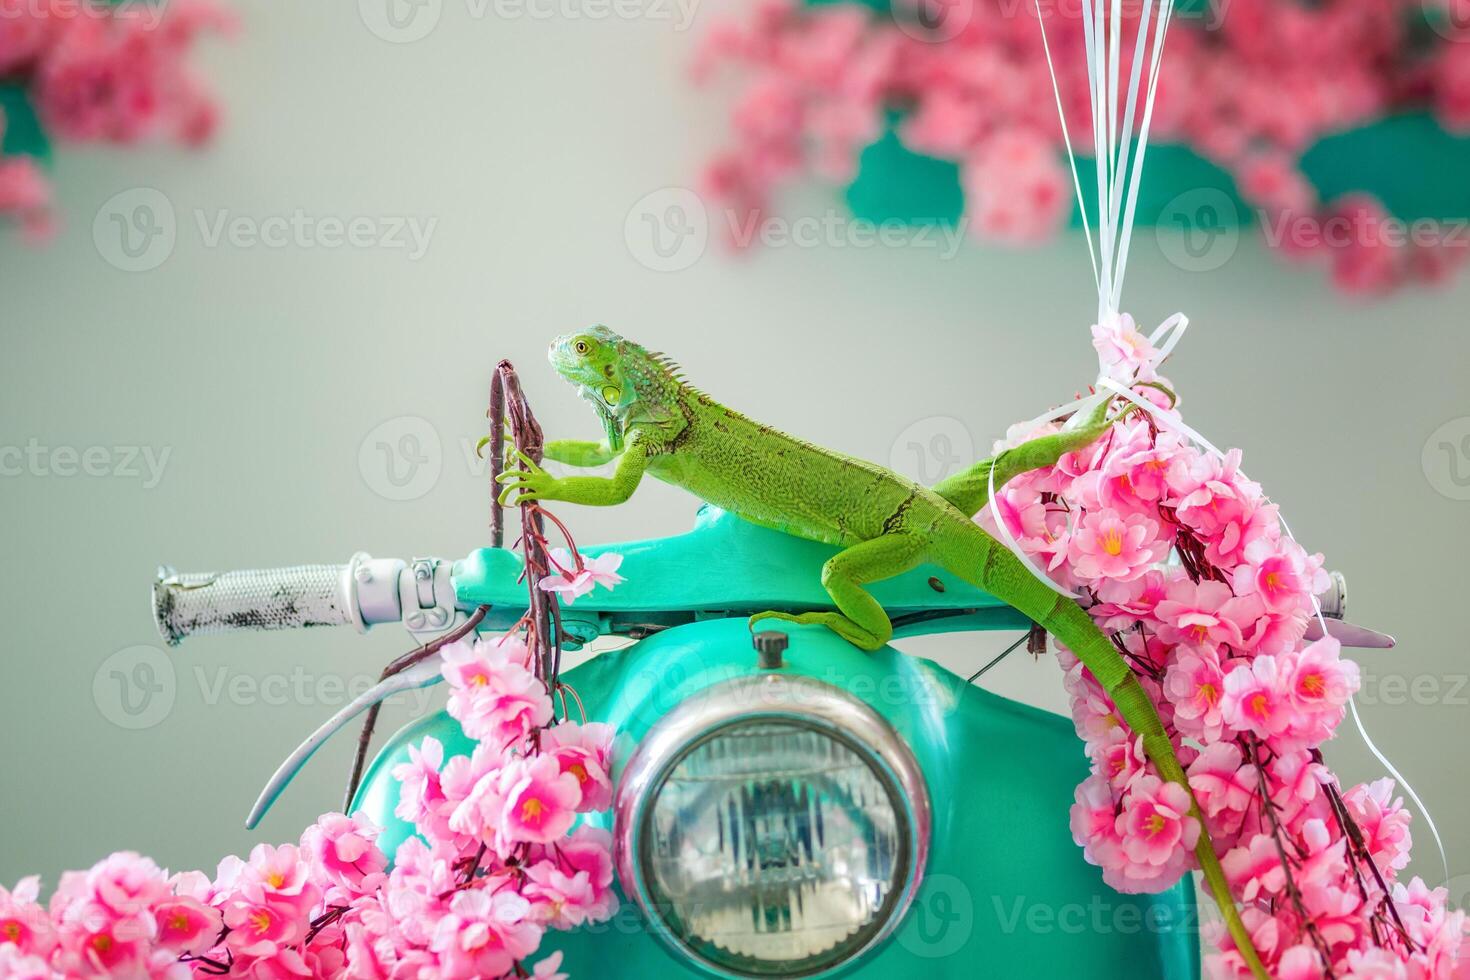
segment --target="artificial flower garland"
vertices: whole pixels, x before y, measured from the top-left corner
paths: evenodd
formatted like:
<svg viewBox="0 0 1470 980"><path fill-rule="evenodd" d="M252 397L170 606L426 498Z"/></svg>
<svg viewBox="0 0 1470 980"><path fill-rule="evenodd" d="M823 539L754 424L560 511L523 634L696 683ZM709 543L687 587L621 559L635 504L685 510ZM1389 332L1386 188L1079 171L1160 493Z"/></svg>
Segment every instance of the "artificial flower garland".
<svg viewBox="0 0 1470 980"><path fill-rule="evenodd" d="M901 113L896 136L913 153L958 163L970 228L980 239L1022 246L1051 238L1073 215L1072 189L1038 16L1043 9L1057 80L1077 152L1090 152L1089 102L1080 5L1011 0L910 0L810 4L797 0L756 0L747 18L722 21L706 35L693 64L697 83L730 65L745 79L731 114L733 145L708 164L702 186L731 215L730 228L750 229L769 219L773 190L807 171L840 183L854 179L860 153L882 135L891 113ZM1271 244L1287 257L1325 260L1338 287L1358 293L1444 279L1470 255L1470 241L1449 222L1440 235L1395 235L1383 204L1364 191L1322 201L1299 167L1302 156L1319 139L1405 111L1428 112L1449 134L1470 135L1470 34L1438 0L1235 0L1175 17L1152 123L1155 141L1180 143L1230 173L1243 200L1259 213ZM1141 4L1123 4L1122 18L1135 26ZM1131 54L1124 45L1122 75L1127 78ZM755 236L731 236L742 246Z"/></svg>
<svg viewBox="0 0 1470 980"><path fill-rule="evenodd" d="M1330 636L1304 641L1316 596L1328 586L1321 555L1310 555L1283 530L1276 506L1241 471L1239 450L1218 459L1176 433L1175 394L1153 368L1159 355L1126 314L1094 327L1094 344L1110 377L1131 378L1131 390L1156 408L1125 419L1093 446L1009 481L977 519L995 534L1002 520L1011 539L1062 588L1075 591L1136 672L1165 722L1258 953L1276 980L1438 980L1451 977L1466 937L1466 912L1447 908L1447 890L1397 878L1410 860L1410 819L1388 778L1343 790L1325 764L1319 747L1332 736L1359 684L1359 671ZM1091 776L1078 787L1070 824L1086 856L1120 892L1160 892L1195 866L1192 851L1201 830L1182 787L1163 780L1088 669L1064 649L1059 651L1075 725L1091 763ZM1223 929L1206 964L1211 976L1234 980L1252 975ZM1013 427L997 452L1058 428L1050 422Z"/></svg>
<svg viewBox="0 0 1470 980"><path fill-rule="evenodd" d="M219 120L219 108L186 61L201 34L232 31L235 18L207 0L169 0L108 3L97 0L0 0L0 87L17 95L10 108L23 110L40 132L19 139L21 152L10 146L0 158L0 219L14 220L29 239L45 239L54 229L50 187L36 156L45 154L48 137L71 143L102 142L129 145L156 138L172 139L196 147L209 141ZM19 120L8 120L0 98L0 141Z"/></svg>

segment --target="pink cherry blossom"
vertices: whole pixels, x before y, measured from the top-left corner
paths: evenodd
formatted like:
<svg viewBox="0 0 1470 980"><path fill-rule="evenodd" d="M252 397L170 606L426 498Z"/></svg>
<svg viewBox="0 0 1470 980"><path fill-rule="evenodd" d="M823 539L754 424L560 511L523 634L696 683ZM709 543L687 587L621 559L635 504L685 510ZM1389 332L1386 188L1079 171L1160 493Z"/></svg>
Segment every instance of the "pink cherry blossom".
<svg viewBox="0 0 1470 980"><path fill-rule="evenodd" d="M1409 829L1410 817L1403 807L1403 799L1393 797L1395 785L1392 779L1384 778L1371 783L1355 786L1344 794L1344 802L1362 831L1369 850L1380 869L1391 874L1400 871L1408 864L1412 840Z"/></svg>
<svg viewBox="0 0 1470 980"><path fill-rule="evenodd" d="M444 675L452 687L448 708L469 737L506 745L523 739L534 729L551 721L552 703L544 685L520 659L520 650L513 646L502 647L491 641L462 641L443 648Z"/></svg>
<svg viewBox="0 0 1470 980"><path fill-rule="evenodd" d="M1341 643L1333 637L1327 636L1282 659L1287 672L1287 689L1294 706L1302 712L1314 713L1339 710L1359 687L1359 672L1355 663L1341 659Z"/></svg>
<svg viewBox="0 0 1470 980"><path fill-rule="evenodd" d="M586 871L568 873L559 868L554 861L547 860L528 867L525 872L528 880L524 893L531 902L533 916L549 928L565 930L575 928L589 919L589 913L596 910L599 898Z"/></svg>
<svg viewBox="0 0 1470 980"><path fill-rule="evenodd" d="M1226 742L1209 743L1187 769L1190 786L1214 833L1229 835L1238 830L1258 796L1258 772L1255 766L1242 761L1242 753L1234 744Z"/></svg>
<svg viewBox="0 0 1470 980"><path fill-rule="evenodd" d="M277 846L261 844L253 848L240 882L240 892L251 897L252 901L271 903L304 916L318 895L318 890L311 884L312 870L297 846L289 844Z"/></svg>
<svg viewBox="0 0 1470 980"><path fill-rule="evenodd" d="M1199 822L1190 815L1190 796L1187 790L1175 783L1163 781L1153 776L1143 776L1134 782L1123 802L1123 810L1118 819L1117 830L1123 838L1123 850L1128 859L1138 865L1159 867L1176 863L1180 857L1180 851L1193 849L1199 834Z"/></svg>
<svg viewBox="0 0 1470 980"><path fill-rule="evenodd" d="M446 838L451 836L444 807L447 798L442 785L440 770L444 763L443 744L433 737L425 737L421 743L408 745L409 761L394 767L391 774L400 784L398 801L395 807L395 815L417 825L432 836Z"/></svg>
<svg viewBox="0 0 1470 980"><path fill-rule="evenodd" d="M0 943L0 977L4 977L8 980L54 980L57 976L45 958L25 953L21 947L8 943Z"/></svg>
<svg viewBox="0 0 1470 980"><path fill-rule="evenodd" d="M1071 538L1069 550L1077 575L1085 579L1099 579L1126 580L1142 576L1149 567L1163 558L1168 549L1168 542L1160 539L1160 529L1157 522L1141 515L1123 516L1112 510L1105 510L1100 513L1087 515Z"/></svg>
<svg viewBox="0 0 1470 980"><path fill-rule="evenodd" d="M564 954L558 950L535 965L531 975L534 980L568 980L568 975L558 972Z"/></svg>
<svg viewBox="0 0 1470 980"><path fill-rule="evenodd" d="M541 589L558 594L569 606L577 598L589 593L598 585L611 589L624 580L617 572L624 558L620 553L606 552L594 558L583 558L580 569L576 560L567 549L555 548L548 553L554 569L553 574L543 577L538 584Z"/></svg>
<svg viewBox="0 0 1470 980"><path fill-rule="evenodd" d="M448 913L438 923L434 931L431 947L438 956L439 977L471 980L481 977L498 977L510 971L516 961L534 951L539 944L542 929L532 920L530 902L514 892L504 891L492 895L482 888L458 891L449 902Z"/></svg>
<svg viewBox="0 0 1470 980"><path fill-rule="evenodd" d="M1321 956L1315 948L1308 944L1299 944L1283 952L1274 974L1277 980L1324 980L1324 967Z"/></svg>
<svg viewBox="0 0 1470 980"><path fill-rule="evenodd" d="M508 766L505 782L504 807L500 829L505 839L513 841L546 843L564 836L574 820L582 797L578 778L570 772L563 772L557 760L548 756L539 756L527 761L519 760Z"/></svg>
<svg viewBox="0 0 1470 980"><path fill-rule="evenodd" d="M1219 739L1223 725L1221 705L1224 692L1224 676L1217 651L1209 647L1184 647L1179 650L1176 661L1168 668L1164 681L1164 691L1174 707L1174 721L1181 732L1210 740Z"/></svg>
<svg viewBox="0 0 1470 980"><path fill-rule="evenodd" d="M1273 613L1290 613L1304 610L1310 606L1302 599L1325 591L1330 583L1321 566L1321 556L1309 557L1294 543L1260 537L1244 550L1243 557L1246 563L1236 568L1233 583L1237 595L1257 595L1266 610Z"/></svg>
<svg viewBox="0 0 1470 980"><path fill-rule="evenodd" d="M317 883L324 888L334 886L345 889L354 894L374 891L388 861L375 843L380 830L362 815L349 816L339 813L330 813L323 816L302 835L302 848L308 858L311 871Z"/></svg>
<svg viewBox="0 0 1470 980"><path fill-rule="evenodd" d="M583 725L564 723L547 729L545 749L557 760L562 772L571 774L576 777L581 795L578 811L604 810L612 805L611 756L613 729L606 724L593 722Z"/></svg>
<svg viewBox="0 0 1470 980"><path fill-rule="evenodd" d="M1242 645L1242 622L1255 622L1255 608L1248 600L1237 599L1225 583L1206 581L1196 584L1186 580L1173 581L1166 590L1167 597L1155 606L1154 615L1160 622L1160 634L1166 641L1205 645Z"/></svg>
<svg viewBox="0 0 1470 980"><path fill-rule="evenodd" d="M1074 840L1083 848L1084 856L1090 863L1101 867L1111 875L1123 865L1122 839L1117 830L1117 803L1106 777L1095 775L1079 785L1076 790L1076 801L1070 810L1070 824Z"/></svg>
<svg viewBox="0 0 1470 980"><path fill-rule="evenodd" d="M270 957L298 943L305 936L305 921L290 906L274 904L268 901L241 899L230 902L224 909L223 920L229 930L225 942L238 955L252 957Z"/></svg>
<svg viewBox="0 0 1470 980"><path fill-rule="evenodd" d="M1222 857L1221 863L1233 889L1237 889L1243 901L1250 902L1258 897L1278 894L1285 885L1285 872L1275 840L1266 834L1257 834L1247 844L1232 849Z"/></svg>
<svg viewBox="0 0 1470 980"><path fill-rule="evenodd" d="M1112 315L1092 327L1093 345L1098 352L1100 363L1119 380L1131 380L1139 370L1151 362L1157 352L1144 334L1138 330L1132 316L1126 313Z"/></svg>
<svg viewBox="0 0 1470 980"><path fill-rule="evenodd" d="M156 923L158 944L162 947L183 954L201 954L216 944L223 922L222 913L197 899L183 896L173 896L153 905L152 912Z"/></svg>
<svg viewBox="0 0 1470 980"><path fill-rule="evenodd" d="M1263 654L1249 663L1238 663L1225 676L1221 712L1226 724L1238 731L1248 731L1262 738L1268 738L1286 731L1292 721L1285 686L1289 680L1281 675L1277 658Z"/></svg>
<svg viewBox="0 0 1470 980"><path fill-rule="evenodd" d="M40 881L38 877L30 876L20 880L12 891L0 886L0 950L8 944L13 945L23 954L47 955L55 946L55 929L46 912L37 901Z"/></svg>

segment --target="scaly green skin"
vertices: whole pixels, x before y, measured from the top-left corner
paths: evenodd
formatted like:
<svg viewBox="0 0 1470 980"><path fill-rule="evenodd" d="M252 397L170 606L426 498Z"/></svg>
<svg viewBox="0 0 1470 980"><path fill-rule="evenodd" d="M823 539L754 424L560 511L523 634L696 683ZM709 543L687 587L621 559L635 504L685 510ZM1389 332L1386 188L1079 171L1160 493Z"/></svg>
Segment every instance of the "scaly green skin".
<svg viewBox="0 0 1470 980"><path fill-rule="evenodd" d="M600 326L554 340L548 354L555 369L595 406L605 426L606 442L548 442L545 457L581 468L618 461L612 477L555 477L521 454L522 469L503 473L501 500L552 500L610 506L628 500L646 472L756 524L844 548L824 565L822 581L838 610L801 613L767 612L752 617L825 625L864 650L879 649L893 636L890 618L864 587L929 561L1010 604L1063 641L1111 696L1124 723L1143 738L1145 752L1165 779L1190 787L1152 702L1115 647L1080 606L1038 580L1017 557L971 520L987 501L989 485L999 487L1018 474L1047 465L1101 437L1116 420L1105 417L1106 404L1076 429L1032 440L928 488L877 465L815 446L743 417L683 382L673 363ZM1257 977L1267 977L1235 908L1208 834L1202 830L1196 854L1237 944Z"/></svg>

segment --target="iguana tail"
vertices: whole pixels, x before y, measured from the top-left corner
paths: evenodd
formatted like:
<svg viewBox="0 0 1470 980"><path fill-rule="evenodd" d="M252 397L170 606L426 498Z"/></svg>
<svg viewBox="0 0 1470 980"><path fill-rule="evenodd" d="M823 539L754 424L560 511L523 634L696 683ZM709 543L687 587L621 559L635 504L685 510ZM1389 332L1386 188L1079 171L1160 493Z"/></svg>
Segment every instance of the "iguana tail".
<svg viewBox="0 0 1470 980"><path fill-rule="evenodd" d="M1191 793L1191 813L1200 823L1201 832L1194 852L1238 949L1257 980L1270 980L1235 905L1217 855L1185 773L1152 701L1113 643L1097 628L1089 614L1076 603L1037 580L1016 556L974 524L974 533L962 535L958 547L930 556L955 575L1015 607L1060 640L1087 667L1112 700L1123 721L1134 734L1142 737L1144 751L1164 779L1177 783Z"/></svg>

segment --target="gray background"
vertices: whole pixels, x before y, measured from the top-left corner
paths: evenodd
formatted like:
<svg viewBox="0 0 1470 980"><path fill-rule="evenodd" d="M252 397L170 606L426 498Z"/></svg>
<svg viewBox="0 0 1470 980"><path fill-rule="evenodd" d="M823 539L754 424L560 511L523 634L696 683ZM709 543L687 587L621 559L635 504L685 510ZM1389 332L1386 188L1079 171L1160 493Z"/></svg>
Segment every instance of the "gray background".
<svg viewBox="0 0 1470 980"><path fill-rule="evenodd" d="M666 260L651 248L650 218L671 234L699 165L724 139L727 92L688 89L683 70L714 10L700 6L686 31L675 8L644 2L640 16L596 18L589 0L552 17L449 0L422 7L422 40L392 43L379 5L243 3L244 36L202 58L228 109L220 140L210 152L65 150L55 169L65 230L47 250L0 238L4 357L0 359L0 447L46 447L43 463L0 479L6 526L0 582L6 616L0 792L0 882L86 865L111 849L136 848L175 868L206 866L259 840L291 839L314 814L337 806L350 738L326 748L255 836L240 823L260 784L294 743L407 643L399 632L237 636L199 640L163 656L144 599L157 561L192 570L345 560L351 553L460 555L485 541L486 485L465 454L481 431L489 370L501 355L520 363L534 405L553 435L595 437L595 421L544 365L548 337L599 320L672 355L714 396L810 439L935 480L954 459L979 457L1006 425L1068 397L1092 378L1090 275L1078 236L1029 252L967 245L952 257L933 240L864 247L832 191L813 185L785 197L782 213L838 223L822 245L776 244L734 259L695 231ZM1124 303L1150 324L1181 308L1195 321L1168 372L1184 392L1188 420L1219 443L1246 447L1246 468L1279 501L1301 539L1349 576L1354 619L1397 634L1397 651L1362 654L1366 722L1438 815L1455 873L1470 872L1466 782L1465 547L1470 521L1465 309L1470 281L1372 303L1337 295L1318 274L1279 265L1250 234L1188 261L1178 236L1138 236ZM425 254L383 246L302 247L209 236L221 215L258 228L299 211L314 220L364 218L384 232L398 216L435 222ZM685 529L696 505L677 491L651 484L616 511L565 510L583 541L619 540ZM1064 711L1057 667L1017 655L987 678L998 692ZM981 664L998 638L953 637L903 644L962 670ZM173 226L129 260L112 219L151 199L159 227ZM1350 782L1381 773L1348 727L1327 754ZM414 435L426 460L403 491L393 488L379 441L395 448ZM127 475L129 447L167 456L160 481ZM1442 878L1427 835L1416 822L1418 870ZM90 446L93 475L63 475ZM405 703L390 710L386 728L411 716Z"/></svg>

